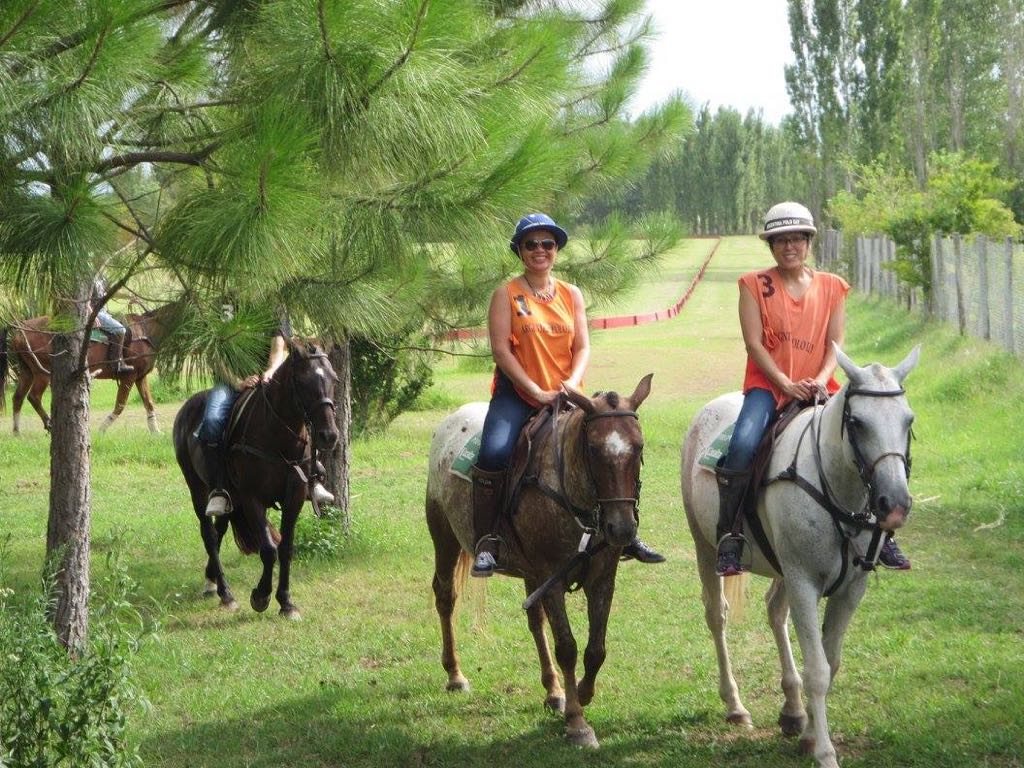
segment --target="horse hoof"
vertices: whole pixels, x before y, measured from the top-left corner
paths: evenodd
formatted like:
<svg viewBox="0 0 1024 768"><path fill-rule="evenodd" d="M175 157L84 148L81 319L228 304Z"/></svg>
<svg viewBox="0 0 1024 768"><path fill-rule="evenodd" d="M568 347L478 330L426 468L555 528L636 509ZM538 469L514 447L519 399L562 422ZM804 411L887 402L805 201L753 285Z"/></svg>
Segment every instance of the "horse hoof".
<svg viewBox="0 0 1024 768"><path fill-rule="evenodd" d="M270 600L269 595L263 596L258 595L254 589L250 598L250 604L253 610L260 613L264 612L268 608Z"/></svg>
<svg viewBox="0 0 1024 768"><path fill-rule="evenodd" d="M544 703L545 707L559 714L564 714L565 708L565 700L564 696L548 696Z"/></svg>
<svg viewBox="0 0 1024 768"><path fill-rule="evenodd" d="M585 706L591 703L594 695L594 687L591 685L581 684L578 689L578 698L581 706Z"/></svg>
<svg viewBox="0 0 1024 768"><path fill-rule="evenodd" d="M233 612L238 610L239 606L234 598L228 598L221 601L220 606L221 609L227 612Z"/></svg>
<svg viewBox="0 0 1024 768"><path fill-rule="evenodd" d="M752 729L753 725L751 715L747 712L735 712L727 715L726 720L729 724L739 726L746 729Z"/></svg>
<svg viewBox="0 0 1024 768"><path fill-rule="evenodd" d="M569 742L575 746L588 749L596 749L600 746L592 727L587 726L580 729L567 729L566 733L566 737Z"/></svg>
<svg viewBox="0 0 1024 768"><path fill-rule="evenodd" d="M802 755L813 755L816 745L816 740L813 738L802 738L799 743L799 750Z"/></svg>
<svg viewBox="0 0 1024 768"><path fill-rule="evenodd" d="M471 689L467 679L461 676L449 681L446 686L446 691L453 692L467 692Z"/></svg>
<svg viewBox="0 0 1024 768"><path fill-rule="evenodd" d="M781 713L778 720L778 724L784 737L791 738L799 736L803 731L806 724L806 716L797 716Z"/></svg>
<svg viewBox="0 0 1024 768"><path fill-rule="evenodd" d="M301 615L299 610L293 606L280 609L280 615L290 621L294 621L296 622L301 621Z"/></svg>
<svg viewBox="0 0 1024 768"><path fill-rule="evenodd" d="M204 597L208 597L212 596L217 595L217 584L213 581L207 580L204 587L203 594Z"/></svg>

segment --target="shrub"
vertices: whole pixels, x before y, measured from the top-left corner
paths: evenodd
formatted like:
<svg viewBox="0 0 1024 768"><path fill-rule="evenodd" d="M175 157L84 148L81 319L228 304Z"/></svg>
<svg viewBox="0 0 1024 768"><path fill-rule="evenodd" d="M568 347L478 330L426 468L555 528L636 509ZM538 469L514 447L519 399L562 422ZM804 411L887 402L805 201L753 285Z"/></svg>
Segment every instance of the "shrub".
<svg viewBox="0 0 1024 768"><path fill-rule="evenodd" d="M114 768L142 765L136 746L129 745L127 723L130 713L145 703L132 678L131 662L143 635L141 617L127 601L132 584L114 556L109 556L110 575L100 583L90 621L89 643L77 654L69 654L54 633L48 617L53 606L53 577L44 578L40 594L20 607L14 603L14 590L0 588L0 765L46 768L53 766L107 766ZM0 546L0 564L5 561L5 546Z"/></svg>

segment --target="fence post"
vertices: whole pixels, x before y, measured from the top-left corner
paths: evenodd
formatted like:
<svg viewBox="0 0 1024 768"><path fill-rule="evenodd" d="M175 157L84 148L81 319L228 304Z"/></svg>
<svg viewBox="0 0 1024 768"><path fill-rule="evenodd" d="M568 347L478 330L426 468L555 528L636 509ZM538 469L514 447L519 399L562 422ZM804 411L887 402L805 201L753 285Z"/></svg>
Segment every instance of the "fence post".
<svg viewBox="0 0 1024 768"><path fill-rule="evenodd" d="M945 289L943 254L943 238L937 233L933 238L931 266L932 270L931 288L929 294L929 305L926 310L932 319L941 320L945 319L944 287Z"/></svg>
<svg viewBox="0 0 1024 768"><path fill-rule="evenodd" d="M1004 302L1005 332L1005 347L1011 354L1015 354L1014 321L1013 267L1013 238L1008 236L1004 242L1004 257L1006 278L1004 282Z"/></svg>
<svg viewBox="0 0 1024 768"><path fill-rule="evenodd" d="M888 286L888 295L896 302L898 302L898 282L896 273L892 268L895 261L895 242L890 239L886 238L885 242L886 246L886 261L890 268L886 270L886 278Z"/></svg>
<svg viewBox="0 0 1024 768"><path fill-rule="evenodd" d="M988 238L979 234L975 239L975 248L978 259L978 279L979 283L978 298L978 332L982 339L991 340L991 331L989 311L988 288L987 249Z"/></svg>
<svg viewBox="0 0 1024 768"><path fill-rule="evenodd" d="M863 269L862 265L863 261L863 244L864 238L858 235L855 240L855 250L854 279L855 287L858 292L863 292L863 288L862 275Z"/></svg>
<svg viewBox="0 0 1024 768"><path fill-rule="evenodd" d="M964 335L966 330L966 313L963 298L963 278L962 280L963 266L962 239L960 233L953 233L954 264L955 270L954 276L955 282L955 297L957 308L957 322L960 335Z"/></svg>

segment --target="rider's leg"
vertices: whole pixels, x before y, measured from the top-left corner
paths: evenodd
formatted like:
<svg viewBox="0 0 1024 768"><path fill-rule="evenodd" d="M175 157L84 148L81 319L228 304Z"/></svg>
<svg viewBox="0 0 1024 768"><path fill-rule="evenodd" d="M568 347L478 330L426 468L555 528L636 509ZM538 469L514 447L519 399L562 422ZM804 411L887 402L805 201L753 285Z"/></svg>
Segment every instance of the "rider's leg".
<svg viewBox="0 0 1024 768"><path fill-rule="evenodd" d="M239 393L225 384L219 384L212 389L207 398L203 419L195 434L201 445L208 486L210 491L205 513L209 516L217 516L230 512L232 507L230 496L227 490L227 462L222 443L224 428L232 407Z"/></svg>
<svg viewBox="0 0 1024 768"><path fill-rule="evenodd" d="M499 373L496 388L489 405L481 435L481 444L476 466L472 469L472 488L474 535L476 543L476 555L471 574L478 577L488 577L497 570L498 539L495 535L505 498L506 469L520 432L534 411L533 407L520 398L507 378Z"/></svg>
<svg viewBox="0 0 1024 768"><path fill-rule="evenodd" d="M114 365L114 376L119 377L134 371L134 367L125 363L123 356L123 348L126 331L126 327L102 309L97 315L97 320L102 330L110 335L111 341L110 358Z"/></svg>
<svg viewBox="0 0 1024 768"><path fill-rule="evenodd" d="M335 496L323 485L322 480L326 475L326 469L318 460L312 471L311 476L312 485L311 494L311 501L315 501L318 504L333 504L335 500Z"/></svg>
<svg viewBox="0 0 1024 768"><path fill-rule="evenodd" d="M746 394L737 420L726 456L720 461L716 471L719 493L719 517L716 534L718 542L717 573L723 576L735 575L742 571L741 560L744 539L733 533L734 524L747 490L754 455L763 436L776 414L774 397L767 389L753 388Z"/></svg>

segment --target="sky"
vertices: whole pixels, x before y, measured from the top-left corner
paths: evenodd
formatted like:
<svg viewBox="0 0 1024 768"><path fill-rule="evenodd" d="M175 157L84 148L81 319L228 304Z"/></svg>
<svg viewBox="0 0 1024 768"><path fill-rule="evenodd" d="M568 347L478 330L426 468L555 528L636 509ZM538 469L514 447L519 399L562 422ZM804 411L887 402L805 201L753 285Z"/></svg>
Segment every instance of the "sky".
<svg viewBox="0 0 1024 768"><path fill-rule="evenodd" d="M635 115L664 100L677 90L683 91L697 109L707 101L713 113L719 106L731 106L745 114L749 108L762 109L765 120L774 124L791 111L782 68L793 61L785 0L647 0L647 13L652 16L656 37L648 43L649 69L628 110Z"/></svg>

